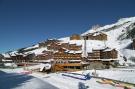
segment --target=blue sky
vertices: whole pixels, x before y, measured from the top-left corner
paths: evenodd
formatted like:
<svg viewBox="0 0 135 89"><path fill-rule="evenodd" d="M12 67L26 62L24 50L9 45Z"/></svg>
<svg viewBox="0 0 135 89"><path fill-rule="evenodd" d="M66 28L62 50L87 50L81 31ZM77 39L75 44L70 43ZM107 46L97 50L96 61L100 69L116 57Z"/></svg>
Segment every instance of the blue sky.
<svg viewBox="0 0 135 89"><path fill-rule="evenodd" d="M103 25L109 24L115 22L120 18L126 17L130 17L135 16L135 4L135 0L0 0L0 42L0 52L5 52L10 50L14 50L19 48L29 46L37 43L38 42L45 40L48 38L58 38L66 36L69 36L75 33L79 34L84 32L88 30L91 26L96 24Z"/></svg>

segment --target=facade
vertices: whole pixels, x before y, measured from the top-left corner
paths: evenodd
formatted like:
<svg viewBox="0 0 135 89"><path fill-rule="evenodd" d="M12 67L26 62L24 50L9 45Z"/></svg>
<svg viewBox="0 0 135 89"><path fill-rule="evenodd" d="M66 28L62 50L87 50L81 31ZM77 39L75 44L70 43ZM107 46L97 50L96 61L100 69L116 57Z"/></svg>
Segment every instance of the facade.
<svg viewBox="0 0 135 89"><path fill-rule="evenodd" d="M68 50L72 50L77 51L82 50L82 45L71 44L67 43L62 43L61 46L62 47Z"/></svg>
<svg viewBox="0 0 135 89"><path fill-rule="evenodd" d="M58 43L52 43L48 45L47 44L47 49L50 50L55 50L55 51L60 49L61 47L62 46Z"/></svg>
<svg viewBox="0 0 135 89"><path fill-rule="evenodd" d="M13 60L13 61L18 63L19 62L25 62L26 61L26 57L25 57L22 55L13 55L12 57L11 55L11 60Z"/></svg>
<svg viewBox="0 0 135 89"><path fill-rule="evenodd" d="M68 60L58 60L58 62L57 60L53 69L55 71L74 71L81 70L83 65L81 64L81 60L77 60L76 62L76 60L72 61Z"/></svg>
<svg viewBox="0 0 135 89"><path fill-rule="evenodd" d="M74 35L70 36L70 40L81 40L81 39L80 35L76 34L72 34Z"/></svg>
<svg viewBox="0 0 135 89"><path fill-rule="evenodd" d="M100 58L101 50L92 50L92 52L90 53L88 53L88 59L100 59L101 57Z"/></svg>
<svg viewBox="0 0 135 89"><path fill-rule="evenodd" d="M38 60L46 60L54 58L53 57L53 52L49 51L43 51L43 54L37 55L35 59Z"/></svg>
<svg viewBox="0 0 135 89"><path fill-rule="evenodd" d="M105 50L101 52L101 59L114 59L118 58L118 54L117 50L113 49L111 50Z"/></svg>
<svg viewBox="0 0 135 89"><path fill-rule="evenodd" d="M73 60L77 59L77 60L82 58L81 55L83 53L74 53L76 54L72 53L65 52L61 53L63 52L56 52L58 53L54 53L53 58L53 59L58 60L58 59L69 60Z"/></svg>
<svg viewBox="0 0 135 89"><path fill-rule="evenodd" d="M69 44L68 48L66 49L71 50L77 51L82 50L82 45L78 46L75 44Z"/></svg>
<svg viewBox="0 0 135 89"><path fill-rule="evenodd" d="M70 50L78 51L82 49L82 45L77 46L76 44L62 43L63 44L57 43L53 43L47 46L48 51L49 50L56 50L54 51L61 49L61 48L65 49Z"/></svg>
<svg viewBox="0 0 135 89"><path fill-rule="evenodd" d="M101 40L102 41L107 40L107 35L104 33L99 32L95 33L90 33L83 36L83 39L88 40Z"/></svg>
<svg viewBox="0 0 135 89"><path fill-rule="evenodd" d="M92 50L92 52L90 53L88 53L88 59L96 59L94 60L98 59L102 60L103 59L114 59L118 58L118 54L117 50L113 49L101 49L97 50Z"/></svg>

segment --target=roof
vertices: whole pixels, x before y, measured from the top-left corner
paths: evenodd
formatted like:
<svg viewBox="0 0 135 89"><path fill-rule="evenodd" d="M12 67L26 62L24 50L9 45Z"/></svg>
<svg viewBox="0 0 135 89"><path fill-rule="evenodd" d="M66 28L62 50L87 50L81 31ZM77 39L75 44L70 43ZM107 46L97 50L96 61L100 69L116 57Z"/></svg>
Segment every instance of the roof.
<svg viewBox="0 0 135 89"><path fill-rule="evenodd" d="M74 53L74 54L78 53L82 53L82 50L78 51L68 51L68 53Z"/></svg>

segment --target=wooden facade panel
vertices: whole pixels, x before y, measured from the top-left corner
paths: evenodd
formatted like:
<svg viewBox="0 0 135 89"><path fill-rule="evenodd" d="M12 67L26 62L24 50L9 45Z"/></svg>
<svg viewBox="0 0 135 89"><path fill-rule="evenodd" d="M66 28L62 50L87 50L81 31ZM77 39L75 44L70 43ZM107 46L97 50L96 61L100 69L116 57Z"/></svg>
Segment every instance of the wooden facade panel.
<svg viewBox="0 0 135 89"><path fill-rule="evenodd" d="M66 59L64 60L69 59L81 59L81 53L77 54L67 53L55 53L53 57L53 59Z"/></svg>
<svg viewBox="0 0 135 89"><path fill-rule="evenodd" d="M118 52L114 49L109 51L99 50L95 50L91 53L88 53L88 58L91 59L114 59L118 58Z"/></svg>

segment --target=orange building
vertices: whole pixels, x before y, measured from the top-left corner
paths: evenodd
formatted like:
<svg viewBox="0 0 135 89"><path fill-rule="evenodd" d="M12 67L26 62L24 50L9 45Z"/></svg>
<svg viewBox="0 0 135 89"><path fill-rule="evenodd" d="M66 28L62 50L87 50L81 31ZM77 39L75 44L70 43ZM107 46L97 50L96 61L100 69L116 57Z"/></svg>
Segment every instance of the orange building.
<svg viewBox="0 0 135 89"><path fill-rule="evenodd" d="M73 34L70 38L70 40L81 40L81 39L80 35L76 34Z"/></svg>

